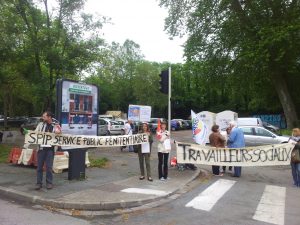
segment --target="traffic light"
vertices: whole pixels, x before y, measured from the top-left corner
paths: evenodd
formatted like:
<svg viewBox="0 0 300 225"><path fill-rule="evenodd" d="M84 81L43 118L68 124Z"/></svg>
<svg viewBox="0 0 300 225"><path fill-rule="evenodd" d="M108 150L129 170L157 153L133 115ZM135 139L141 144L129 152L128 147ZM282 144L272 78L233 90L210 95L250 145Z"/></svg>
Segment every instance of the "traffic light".
<svg viewBox="0 0 300 225"><path fill-rule="evenodd" d="M159 77L160 75L160 91L165 94L168 94L169 86L169 70L164 70L160 73Z"/></svg>

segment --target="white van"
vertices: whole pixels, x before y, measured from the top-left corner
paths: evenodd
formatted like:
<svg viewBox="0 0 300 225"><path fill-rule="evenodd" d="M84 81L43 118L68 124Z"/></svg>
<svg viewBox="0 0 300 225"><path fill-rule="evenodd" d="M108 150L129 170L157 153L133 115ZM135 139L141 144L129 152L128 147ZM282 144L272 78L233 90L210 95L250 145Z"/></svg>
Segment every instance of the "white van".
<svg viewBox="0 0 300 225"><path fill-rule="evenodd" d="M245 117L243 118L238 118L238 126L258 126L263 127L263 123L261 119L259 118L249 117Z"/></svg>

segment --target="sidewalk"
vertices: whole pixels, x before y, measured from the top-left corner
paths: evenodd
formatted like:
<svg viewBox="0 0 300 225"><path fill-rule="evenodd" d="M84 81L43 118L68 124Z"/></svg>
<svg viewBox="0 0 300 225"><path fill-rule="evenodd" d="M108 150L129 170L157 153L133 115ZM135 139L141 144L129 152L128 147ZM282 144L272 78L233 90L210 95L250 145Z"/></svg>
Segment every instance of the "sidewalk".
<svg viewBox="0 0 300 225"><path fill-rule="evenodd" d="M54 174L54 189L48 190L44 187L39 192L34 189L36 181L36 169L32 167L19 166L10 164L0 164L0 195L8 197L15 200L47 206L62 209L85 210L93 211L125 209L142 206L148 203L154 202L168 197L175 193L197 177L200 173L205 171L198 169L195 171L189 170L179 171L175 168L169 168L169 175L170 179L166 181L159 181L157 175L157 162L156 145L154 144L154 150L151 156L151 166L153 182L146 180L139 180L139 166L137 153L122 152L117 148L93 149L89 151L90 156L106 157L110 160L107 168L86 168L86 179L81 181L77 180L68 181L68 172L66 171L61 174ZM175 149L172 154L175 155Z"/></svg>

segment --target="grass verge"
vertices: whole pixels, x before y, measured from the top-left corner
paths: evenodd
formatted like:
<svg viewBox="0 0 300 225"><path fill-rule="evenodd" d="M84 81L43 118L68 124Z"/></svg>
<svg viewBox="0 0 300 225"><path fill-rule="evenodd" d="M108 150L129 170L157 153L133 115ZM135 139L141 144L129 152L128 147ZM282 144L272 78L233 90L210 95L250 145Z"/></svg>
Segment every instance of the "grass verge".
<svg viewBox="0 0 300 225"><path fill-rule="evenodd" d="M12 146L4 144L0 144L0 163L4 163L7 162L9 153L10 153Z"/></svg>
<svg viewBox="0 0 300 225"><path fill-rule="evenodd" d="M89 160L91 164L91 167L104 168L107 164L109 161L108 159L104 157L102 158L96 158L90 157Z"/></svg>

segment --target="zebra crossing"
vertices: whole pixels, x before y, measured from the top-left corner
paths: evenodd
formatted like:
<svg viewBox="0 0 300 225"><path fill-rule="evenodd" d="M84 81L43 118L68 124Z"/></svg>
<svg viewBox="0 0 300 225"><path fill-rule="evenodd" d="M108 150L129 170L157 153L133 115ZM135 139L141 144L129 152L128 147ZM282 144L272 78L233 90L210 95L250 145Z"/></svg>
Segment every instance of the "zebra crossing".
<svg viewBox="0 0 300 225"><path fill-rule="evenodd" d="M252 218L254 220L268 223L278 225L284 225L285 217L285 209L286 189L287 188L273 185L266 185L262 195ZM237 181L226 179L219 179L213 183L204 190L201 193L186 204L185 207L190 207L195 209L209 212L216 206L218 202L222 201L222 197L228 193L233 190L233 188Z"/></svg>

